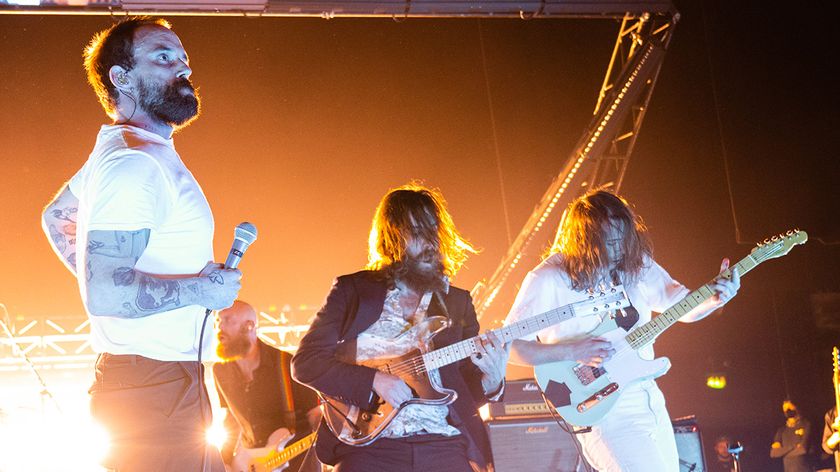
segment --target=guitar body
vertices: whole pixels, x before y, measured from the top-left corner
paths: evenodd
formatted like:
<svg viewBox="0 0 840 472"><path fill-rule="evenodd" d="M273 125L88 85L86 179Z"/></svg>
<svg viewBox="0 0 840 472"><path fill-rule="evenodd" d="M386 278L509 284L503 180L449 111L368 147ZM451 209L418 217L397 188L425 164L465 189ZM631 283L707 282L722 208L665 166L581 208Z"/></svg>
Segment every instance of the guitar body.
<svg viewBox="0 0 840 472"><path fill-rule="evenodd" d="M231 468L234 472L280 472L288 467L288 462L284 462L278 466L273 466L269 463L272 456L285 448L286 444L291 440L293 436L287 428L279 428L272 433L269 437L266 446L261 448L250 448L238 447L235 453L232 461Z"/></svg>
<svg viewBox="0 0 840 472"><path fill-rule="evenodd" d="M406 406L415 404L430 405L448 405L456 400L458 394L453 390L444 388L432 380L423 366L421 356L430 350L433 336L449 326L450 319L442 317L428 317L400 336L416 339L415 344L417 348L397 357L369 360L357 363L400 377L413 391L413 398L395 408L377 396L374 397L373 407L367 410L342 402L337 399L324 395L325 403L321 406L324 418L329 428L338 439L347 444L357 446L367 445L375 441L388 425ZM342 352L337 354L342 360L356 364L354 352ZM355 343L349 343L347 348L355 351L356 347Z"/></svg>
<svg viewBox="0 0 840 472"><path fill-rule="evenodd" d="M602 420L615 404L623 391L635 383L664 375L670 369L670 361L665 357L652 360L643 360L625 338L627 333L617 325L612 317L608 316L589 334L594 337L599 336L611 341L617 353L597 369L571 361L554 362L535 366L535 379L551 405L568 423L578 426L592 426Z"/></svg>

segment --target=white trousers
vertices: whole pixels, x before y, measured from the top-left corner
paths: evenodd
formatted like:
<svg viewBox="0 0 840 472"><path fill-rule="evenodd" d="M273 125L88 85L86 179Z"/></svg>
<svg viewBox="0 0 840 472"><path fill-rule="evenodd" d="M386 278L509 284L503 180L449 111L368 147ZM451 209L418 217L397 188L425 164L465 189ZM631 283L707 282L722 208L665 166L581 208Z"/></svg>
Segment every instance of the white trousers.
<svg viewBox="0 0 840 472"><path fill-rule="evenodd" d="M631 387L623 393L614 407L602 421L593 427L591 432L576 435L583 448L584 456L591 466L601 472L679 472L679 461L673 429L665 404L664 396L652 380Z"/></svg>

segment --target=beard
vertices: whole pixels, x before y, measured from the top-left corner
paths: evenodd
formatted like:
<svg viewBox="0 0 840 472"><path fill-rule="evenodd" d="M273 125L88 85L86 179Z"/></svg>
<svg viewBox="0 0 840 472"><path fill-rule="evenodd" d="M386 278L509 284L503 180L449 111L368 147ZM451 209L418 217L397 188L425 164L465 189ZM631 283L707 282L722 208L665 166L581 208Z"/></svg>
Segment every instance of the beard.
<svg viewBox="0 0 840 472"><path fill-rule="evenodd" d="M219 344L217 345L216 352L220 359L227 362L236 360L245 356L249 351L251 347L251 342L248 333L247 327L243 325L237 333L229 335L225 333L225 341L219 340Z"/></svg>
<svg viewBox="0 0 840 472"><path fill-rule="evenodd" d="M399 280L417 293L421 294L430 291L442 291L444 287L444 267L440 260L440 256L436 251L428 250L416 256L405 255L404 260L395 263L393 271L394 279Z"/></svg>
<svg viewBox="0 0 840 472"><path fill-rule="evenodd" d="M182 128L191 123L200 113L200 99L191 82L185 78L179 78L168 84L150 84L140 79L138 86L138 106L153 117L176 128ZM185 86L193 93L184 95L181 91Z"/></svg>

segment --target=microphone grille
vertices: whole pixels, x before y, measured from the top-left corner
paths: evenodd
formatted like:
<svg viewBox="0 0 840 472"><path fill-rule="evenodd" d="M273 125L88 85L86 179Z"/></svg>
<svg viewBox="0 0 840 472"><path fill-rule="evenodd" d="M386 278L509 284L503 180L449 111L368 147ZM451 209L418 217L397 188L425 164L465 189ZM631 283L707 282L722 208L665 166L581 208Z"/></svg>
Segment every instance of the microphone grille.
<svg viewBox="0 0 840 472"><path fill-rule="evenodd" d="M257 238L258 233L256 227L252 224L248 222L243 222L236 226L235 231L235 238L244 240L249 245L253 243Z"/></svg>

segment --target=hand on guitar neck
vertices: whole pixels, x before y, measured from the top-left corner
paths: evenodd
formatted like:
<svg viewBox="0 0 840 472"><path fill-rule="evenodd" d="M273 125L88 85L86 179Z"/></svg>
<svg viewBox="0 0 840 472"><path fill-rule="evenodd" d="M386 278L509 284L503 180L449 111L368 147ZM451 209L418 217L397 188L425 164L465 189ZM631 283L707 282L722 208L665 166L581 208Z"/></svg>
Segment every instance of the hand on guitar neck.
<svg viewBox="0 0 840 472"><path fill-rule="evenodd" d="M511 343L503 343L492 331L487 331L483 335L479 336L476 345L477 351L470 356L471 361L482 371L482 385L485 394L492 394L497 393L501 390L506 371L506 367L510 356Z"/></svg>
<svg viewBox="0 0 840 472"><path fill-rule="evenodd" d="M682 322L692 322L700 320L704 318L727 303L736 296L740 286L740 271L737 266L729 270L730 262L729 258L724 258L721 263L719 275L706 285L716 293L681 318Z"/></svg>

